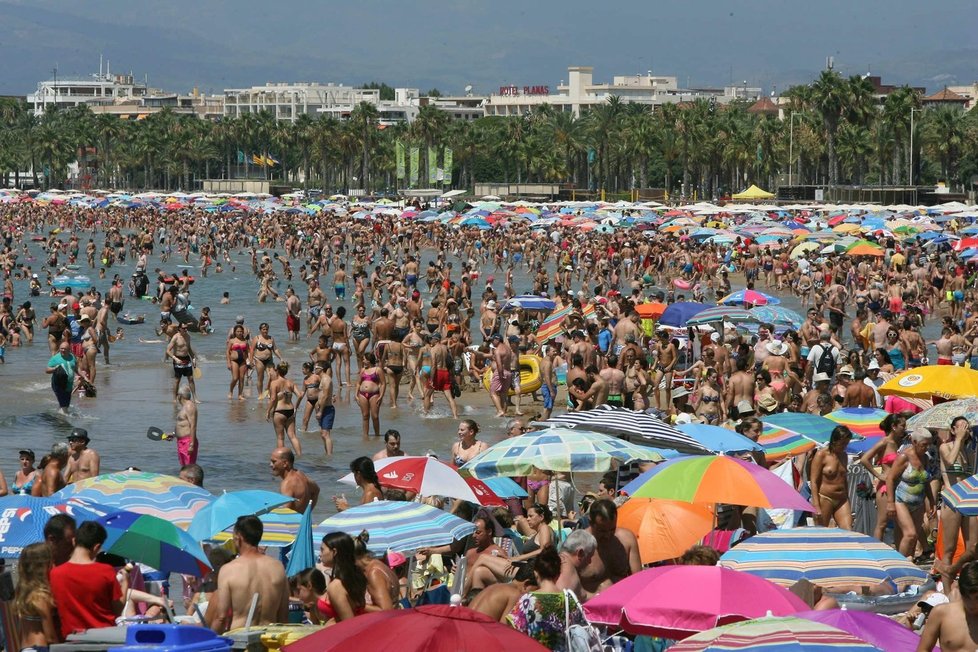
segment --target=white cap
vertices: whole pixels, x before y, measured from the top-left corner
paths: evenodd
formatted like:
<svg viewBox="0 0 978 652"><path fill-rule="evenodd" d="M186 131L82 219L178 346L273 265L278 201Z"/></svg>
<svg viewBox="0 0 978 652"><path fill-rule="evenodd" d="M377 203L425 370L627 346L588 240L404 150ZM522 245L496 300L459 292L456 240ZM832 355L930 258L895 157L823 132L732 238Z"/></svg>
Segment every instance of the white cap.
<svg viewBox="0 0 978 652"><path fill-rule="evenodd" d="M931 608L949 603L950 601L947 596L941 593L934 592L926 598L918 602L917 605L922 607L926 605Z"/></svg>
<svg viewBox="0 0 978 652"><path fill-rule="evenodd" d="M874 358L868 363L867 370L879 370L880 368L879 362Z"/></svg>
<svg viewBox="0 0 978 652"><path fill-rule="evenodd" d="M712 342L716 342L720 340L720 333L719 333L715 331L709 335Z"/></svg>

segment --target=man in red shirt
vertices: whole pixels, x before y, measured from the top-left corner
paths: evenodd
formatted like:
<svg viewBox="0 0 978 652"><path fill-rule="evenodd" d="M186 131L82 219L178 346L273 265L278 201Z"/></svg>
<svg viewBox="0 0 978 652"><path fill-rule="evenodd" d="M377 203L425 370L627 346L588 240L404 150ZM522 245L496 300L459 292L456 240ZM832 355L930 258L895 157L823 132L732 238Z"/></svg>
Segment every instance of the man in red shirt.
<svg viewBox="0 0 978 652"><path fill-rule="evenodd" d="M60 619L62 638L72 633L92 628L114 626L116 617L122 613L123 605L121 588L112 566L94 561L107 537L106 528L94 521L85 521L78 527L75 537L76 545L69 560L51 571L50 578L51 588Z"/></svg>

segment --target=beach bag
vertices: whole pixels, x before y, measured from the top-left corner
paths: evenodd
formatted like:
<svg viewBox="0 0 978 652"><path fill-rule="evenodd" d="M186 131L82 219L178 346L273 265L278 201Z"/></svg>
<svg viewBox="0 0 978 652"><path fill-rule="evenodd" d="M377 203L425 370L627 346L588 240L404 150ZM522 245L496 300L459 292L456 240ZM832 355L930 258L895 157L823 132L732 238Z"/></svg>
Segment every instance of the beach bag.
<svg viewBox="0 0 978 652"><path fill-rule="evenodd" d="M603 652L601 637L596 628L590 624L580 625L570 625L570 618L571 600L577 609L582 609L574 592L564 589L565 605L565 635L568 652Z"/></svg>

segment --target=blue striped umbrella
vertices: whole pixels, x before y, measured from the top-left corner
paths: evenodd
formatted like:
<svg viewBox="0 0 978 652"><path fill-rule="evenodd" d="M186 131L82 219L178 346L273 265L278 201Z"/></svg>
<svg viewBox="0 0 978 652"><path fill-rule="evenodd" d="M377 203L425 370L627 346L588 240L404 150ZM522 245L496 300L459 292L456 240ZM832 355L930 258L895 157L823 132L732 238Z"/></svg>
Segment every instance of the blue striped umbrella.
<svg viewBox="0 0 978 652"><path fill-rule="evenodd" d="M867 535L835 528L808 527L786 530L775 530L749 538L730 550L721 557L720 564L725 567L754 574L784 586L789 586L800 580L805 579L828 590L849 591L853 586L876 585L886 582L896 586L899 592L907 585L918 585L927 582L927 573L891 547Z"/></svg>
<svg viewBox="0 0 978 652"><path fill-rule="evenodd" d="M369 534L368 549L381 554L389 549L401 552L413 551L422 548L449 544L474 532L475 525L442 510L420 503L393 501L377 501L347 509L325 520L313 530L314 542L329 532L343 532L355 537L365 529Z"/></svg>
<svg viewBox="0 0 978 652"><path fill-rule="evenodd" d="M801 315L794 311L781 306L771 305L757 306L749 310L755 316L759 322L772 324L776 326L787 326L796 330L800 328L804 321Z"/></svg>
<svg viewBox="0 0 978 652"><path fill-rule="evenodd" d="M686 326L693 326L704 325L717 322L746 323L759 321L757 317L747 310L738 307L721 305L708 308L698 313L686 322Z"/></svg>
<svg viewBox="0 0 978 652"><path fill-rule="evenodd" d="M42 498L19 494L0 497L0 558L10 559L19 557L24 547L44 540L43 530L48 520L58 514L66 514L73 517L79 523L86 520L94 520L114 510L106 507L69 499Z"/></svg>
<svg viewBox="0 0 978 652"><path fill-rule="evenodd" d="M661 455L613 436L585 430L580 431L562 427L552 427L504 440L492 446L461 467L461 471L479 479L496 476L523 476L531 474L534 468L552 471L600 472L609 470L613 460L624 462L643 460L662 461Z"/></svg>
<svg viewBox="0 0 978 652"><path fill-rule="evenodd" d="M947 487L942 491L941 495L947 505L965 516L974 516L978 515L978 475L973 475L949 487Z"/></svg>

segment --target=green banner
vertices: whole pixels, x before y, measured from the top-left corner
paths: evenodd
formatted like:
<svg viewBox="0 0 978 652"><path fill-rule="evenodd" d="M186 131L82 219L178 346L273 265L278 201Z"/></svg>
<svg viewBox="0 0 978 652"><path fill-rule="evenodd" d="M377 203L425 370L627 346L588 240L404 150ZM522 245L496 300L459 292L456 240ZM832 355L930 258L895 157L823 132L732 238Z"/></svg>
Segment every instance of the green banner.
<svg viewBox="0 0 978 652"><path fill-rule="evenodd" d="M428 146L428 178L429 184L434 184L438 181L437 174L437 150L433 147Z"/></svg>
<svg viewBox="0 0 978 652"><path fill-rule="evenodd" d="M453 152L452 148L444 147L443 161L444 177L443 181L446 185L450 185L452 181L453 156Z"/></svg>
<svg viewBox="0 0 978 652"><path fill-rule="evenodd" d="M405 176L405 149L403 143L397 140L395 147L396 153L396 178L399 180L404 180Z"/></svg>
<svg viewBox="0 0 978 652"><path fill-rule="evenodd" d="M409 154L410 163L409 174L409 183L412 187L417 184L419 176L420 154L420 149L417 147L411 147Z"/></svg>

